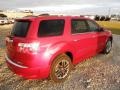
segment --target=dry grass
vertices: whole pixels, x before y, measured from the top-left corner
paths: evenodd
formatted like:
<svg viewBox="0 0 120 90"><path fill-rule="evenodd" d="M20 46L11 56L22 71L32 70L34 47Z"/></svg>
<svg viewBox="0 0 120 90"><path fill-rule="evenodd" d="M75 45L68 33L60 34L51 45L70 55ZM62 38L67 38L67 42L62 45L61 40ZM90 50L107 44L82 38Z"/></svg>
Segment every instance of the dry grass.
<svg viewBox="0 0 120 90"><path fill-rule="evenodd" d="M111 22L107 21L98 21L97 23L106 28L110 29L111 30L113 34L117 34L120 35L120 22L116 21L109 21Z"/></svg>

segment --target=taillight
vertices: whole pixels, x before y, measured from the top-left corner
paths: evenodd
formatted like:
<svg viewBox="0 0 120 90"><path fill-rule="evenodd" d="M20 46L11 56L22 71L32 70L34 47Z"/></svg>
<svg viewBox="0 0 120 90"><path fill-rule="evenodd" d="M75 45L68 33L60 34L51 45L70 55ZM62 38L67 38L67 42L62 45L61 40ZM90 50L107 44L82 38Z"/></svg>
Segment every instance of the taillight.
<svg viewBox="0 0 120 90"><path fill-rule="evenodd" d="M19 49L18 47L19 52L25 53L29 53L36 54L40 51L39 50L40 43L34 42L32 43L18 43L18 45Z"/></svg>

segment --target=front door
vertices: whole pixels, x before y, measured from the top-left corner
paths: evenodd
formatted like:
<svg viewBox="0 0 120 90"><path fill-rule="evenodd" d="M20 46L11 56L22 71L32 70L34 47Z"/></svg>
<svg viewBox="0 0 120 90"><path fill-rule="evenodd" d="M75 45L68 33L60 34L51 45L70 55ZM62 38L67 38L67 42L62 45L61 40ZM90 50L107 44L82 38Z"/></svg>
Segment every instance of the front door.
<svg viewBox="0 0 120 90"><path fill-rule="evenodd" d="M94 41L94 52L95 54L101 51L102 50L103 50L105 44L106 38L106 34L105 36L106 32L105 34L104 32L99 29L101 29L99 25L95 22L91 20L87 20L87 21L89 28L90 31L93 39Z"/></svg>
<svg viewBox="0 0 120 90"><path fill-rule="evenodd" d="M76 58L75 63L81 62L80 61L85 59L85 58L89 57L93 54L94 50L94 47L93 49L94 45L94 41L92 36L90 35L92 34L89 30L88 24L87 24L86 20L82 19L72 19L71 22L71 35L73 43L76 49L76 56L75 54Z"/></svg>

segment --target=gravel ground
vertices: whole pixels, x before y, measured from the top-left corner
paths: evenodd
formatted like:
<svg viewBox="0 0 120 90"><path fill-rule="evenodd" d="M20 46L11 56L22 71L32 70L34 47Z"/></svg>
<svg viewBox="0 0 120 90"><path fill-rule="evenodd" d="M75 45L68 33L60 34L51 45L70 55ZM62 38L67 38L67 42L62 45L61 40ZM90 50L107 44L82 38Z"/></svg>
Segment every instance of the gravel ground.
<svg viewBox="0 0 120 90"><path fill-rule="evenodd" d="M63 83L54 83L50 80L25 80L14 74L7 68L4 58L5 51L4 40L5 37L10 30L9 28L11 25L7 26L0 26L0 90L120 90L120 36L118 35L113 35L114 39L113 44L113 48L110 54L106 55L100 54L94 57L90 58L83 62L79 64L74 68L76 69L72 71L71 74L68 79Z"/></svg>

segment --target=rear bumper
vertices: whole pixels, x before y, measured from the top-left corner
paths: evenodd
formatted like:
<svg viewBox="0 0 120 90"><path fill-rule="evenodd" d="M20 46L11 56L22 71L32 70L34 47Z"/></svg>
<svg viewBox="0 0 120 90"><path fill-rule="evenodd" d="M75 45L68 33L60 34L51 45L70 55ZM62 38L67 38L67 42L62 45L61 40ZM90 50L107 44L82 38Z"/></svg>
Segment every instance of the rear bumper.
<svg viewBox="0 0 120 90"><path fill-rule="evenodd" d="M15 63L10 59L9 59L7 55L6 54L5 58L8 66L10 70L14 72L16 74L17 74L22 77L28 79L43 79L48 77L49 75L49 67L46 66L46 68L44 67L29 67L20 65Z"/></svg>

